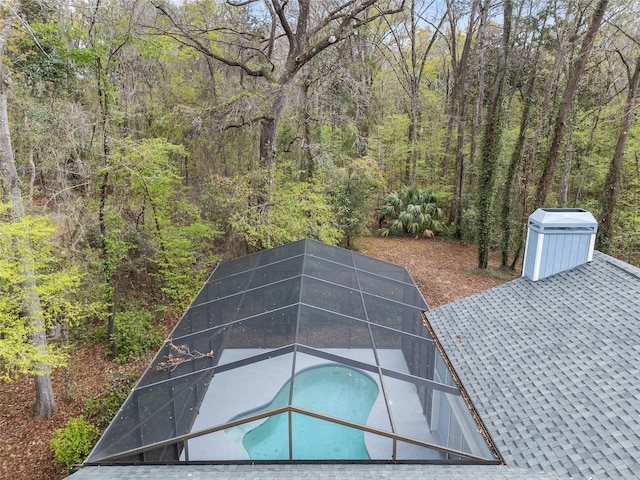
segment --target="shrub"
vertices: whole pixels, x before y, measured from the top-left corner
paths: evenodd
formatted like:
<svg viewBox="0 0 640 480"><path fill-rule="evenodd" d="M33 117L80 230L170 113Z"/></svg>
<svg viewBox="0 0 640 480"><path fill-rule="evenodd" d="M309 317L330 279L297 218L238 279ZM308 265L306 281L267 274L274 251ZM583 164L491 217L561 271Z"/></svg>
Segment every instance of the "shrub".
<svg viewBox="0 0 640 480"><path fill-rule="evenodd" d="M381 235L386 237L389 233L421 235L428 229L436 234L448 233L442 209L437 206L436 198L433 193L421 190L413 186L404 186L400 192L394 191L385 196L383 203L379 210L381 217L389 225L381 230Z"/></svg>
<svg viewBox="0 0 640 480"><path fill-rule="evenodd" d="M106 428L124 402L134 386L138 376L135 372L128 375L119 375L113 378L109 383L104 386L100 395L93 396L85 400L84 415L102 431Z"/></svg>
<svg viewBox="0 0 640 480"><path fill-rule="evenodd" d="M156 347L162 342L162 337L152 323L153 317L150 313L134 307L134 308L115 313L115 330L114 339L117 355L115 359L115 363L125 363L141 355L151 348Z"/></svg>
<svg viewBox="0 0 640 480"><path fill-rule="evenodd" d="M81 463L90 451L100 434L99 429L94 425L88 422L81 416L70 419L64 428L56 430L53 438L50 443L54 450L55 460L69 469L72 465Z"/></svg>
<svg viewBox="0 0 640 480"><path fill-rule="evenodd" d="M252 179L248 177L239 178L232 199L234 203L230 208L229 225L238 236L243 239L250 252L273 247L305 238L312 238L334 245L339 242L342 232L332 223L333 213L327 197L324 193L325 186L323 180L316 178L305 181L291 180L291 173L287 171L287 165L281 165L276 173L271 202L267 205L263 205L259 195L252 191Z"/></svg>
<svg viewBox="0 0 640 480"><path fill-rule="evenodd" d="M378 199L376 193L382 190L384 180L376 162L367 158L360 158L345 163L345 167L326 166L328 181L327 190L334 213L334 222L343 232L341 246L353 249L356 236L365 233Z"/></svg>

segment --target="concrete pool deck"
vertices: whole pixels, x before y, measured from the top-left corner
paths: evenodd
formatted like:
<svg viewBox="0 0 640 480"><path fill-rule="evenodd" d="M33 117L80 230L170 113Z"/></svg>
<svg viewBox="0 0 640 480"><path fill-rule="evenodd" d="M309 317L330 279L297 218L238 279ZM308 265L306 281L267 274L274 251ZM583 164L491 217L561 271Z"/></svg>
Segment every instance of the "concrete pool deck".
<svg viewBox="0 0 640 480"><path fill-rule="evenodd" d="M289 353L214 375L208 388L193 426L192 432L223 424L240 413L248 411L269 403L291 376L293 354ZM423 441L435 443L422 410L415 385L392 378L385 377L384 381L389 397L389 401L397 430L400 434ZM200 461L249 460L247 453L240 443L223 431L188 440L189 461ZM367 426L391 432L389 419L379 378L367 372L379 387L380 392L371 410ZM365 444L372 460L390 460L392 453L392 439L365 432ZM402 351L398 349L378 349L381 363L387 368L404 373L409 373ZM397 459L424 459L431 454L433 459L441 458L438 453L412 444L398 442ZM371 349L322 349L328 353L375 365ZM268 352L263 349L225 349L220 359L220 365ZM296 371L319 365L332 363L325 359L298 352L296 358Z"/></svg>

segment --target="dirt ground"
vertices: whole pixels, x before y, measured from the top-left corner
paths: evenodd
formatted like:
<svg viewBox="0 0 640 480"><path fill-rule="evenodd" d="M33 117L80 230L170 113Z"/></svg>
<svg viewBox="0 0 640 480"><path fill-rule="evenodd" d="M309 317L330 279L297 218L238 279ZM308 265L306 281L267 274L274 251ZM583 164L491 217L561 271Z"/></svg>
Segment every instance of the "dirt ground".
<svg viewBox="0 0 640 480"><path fill-rule="evenodd" d="M432 309L495 286L516 277L517 273L505 271L499 268L500 262L498 254L490 255L489 268L485 271L477 270L477 250L475 246L448 239L426 239L363 237L356 244L361 253L405 267L421 291L428 305Z"/></svg>
<svg viewBox="0 0 640 480"><path fill-rule="evenodd" d="M83 347L72 350L70 361L70 371L73 400L69 403L62 402L64 379L63 371L55 372L53 380L60 410L50 420L32 420L33 404L33 381L29 378L22 378L9 383L0 383L0 476L0 480L57 480L67 476L64 468L53 466L54 455L49 443L56 429L62 428L68 419L82 412L84 398L98 394L114 375L125 375L131 371L142 372L144 364L122 366L114 365L105 357L103 348ZM512 278L510 274L499 269L497 255L491 258L490 267L485 273L476 269L477 256L475 246L444 239L423 239L362 237L357 245L361 253L406 267L421 291L430 309L492 287Z"/></svg>

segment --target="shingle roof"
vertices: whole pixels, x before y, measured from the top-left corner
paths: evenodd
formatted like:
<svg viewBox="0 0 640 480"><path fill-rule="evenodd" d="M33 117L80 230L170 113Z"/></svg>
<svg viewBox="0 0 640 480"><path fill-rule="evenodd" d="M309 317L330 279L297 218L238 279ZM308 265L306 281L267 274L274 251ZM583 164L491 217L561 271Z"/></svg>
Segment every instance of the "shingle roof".
<svg viewBox="0 0 640 480"><path fill-rule="evenodd" d="M249 480L315 479L348 480L369 480L373 479L416 480L421 479L448 480L551 480L556 477L523 469L500 466L438 465L412 465L406 464L384 465L325 464L317 465L303 464L301 465L220 465L119 466L101 467L86 467L71 476L70 480L212 480L220 479Z"/></svg>
<svg viewBox="0 0 640 480"><path fill-rule="evenodd" d="M637 478L640 471L640 270L596 251L593 262L536 282L521 278L428 312L427 317L505 460L508 465L555 473L563 477L603 479Z"/></svg>

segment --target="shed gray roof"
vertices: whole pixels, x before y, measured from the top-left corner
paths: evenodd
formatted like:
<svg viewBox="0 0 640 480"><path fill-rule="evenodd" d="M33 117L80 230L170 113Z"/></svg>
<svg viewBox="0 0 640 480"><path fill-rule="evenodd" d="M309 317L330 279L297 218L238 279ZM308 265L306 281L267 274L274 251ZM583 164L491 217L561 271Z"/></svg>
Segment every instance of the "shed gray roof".
<svg viewBox="0 0 640 480"><path fill-rule="evenodd" d="M604 479L638 478L640 470L640 270L596 251L593 262L536 282L521 278L428 312L428 318L507 464L557 474L561 477Z"/></svg>

